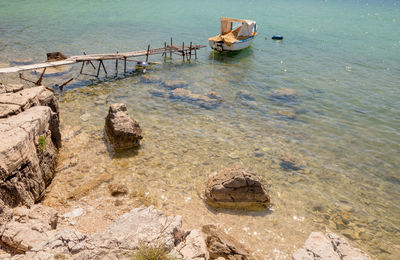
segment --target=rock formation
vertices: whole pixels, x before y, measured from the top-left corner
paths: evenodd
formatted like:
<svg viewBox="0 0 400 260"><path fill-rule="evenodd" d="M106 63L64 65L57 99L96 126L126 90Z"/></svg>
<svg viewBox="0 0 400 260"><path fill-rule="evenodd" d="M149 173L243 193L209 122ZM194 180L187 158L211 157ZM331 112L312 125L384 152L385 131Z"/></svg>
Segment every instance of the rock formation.
<svg viewBox="0 0 400 260"><path fill-rule="evenodd" d="M46 54L47 56L47 61L49 62L54 61L58 61L67 59L67 56L60 52L51 52Z"/></svg>
<svg viewBox="0 0 400 260"><path fill-rule="evenodd" d="M312 232L303 247L296 251L292 256L293 260L323 260L327 259L332 260L370 260L371 258L366 254L359 249L354 247L350 246L348 242L344 239L335 234L324 234L321 232Z"/></svg>
<svg viewBox="0 0 400 260"><path fill-rule="evenodd" d="M126 105L121 103L113 104L109 107L109 112L105 120L105 131L109 140L111 145L116 149L125 149L139 146L142 138L142 131L138 123L132 118L128 114L127 110Z"/></svg>
<svg viewBox="0 0 400 260"><path fill-rule="evenodd" d="M54 177L58 154L58 150L61 146L61 137L59 128L58 105L52 91L42 86L24 89L14 86L5 86L5 93L0 94L0 136L1 140L0 147L0 201L5 206L14 207L22 205L31 205L38 201L42 196L44 190Z"/></svg>
<svg viewBox="0 0 400 260"><path fill-rule="evenodd" d="M152 206L147 208L138 208L124 214L115 220L104 232L90 236L73 229L62 227L55 229L57 222L57 216L52 209L40 206L35 206L30 210L23 208L14 209L15 213L12 221L1 226L0 233L1 241L11 248L17 249L17 254L10 259L57 259L57 257L64 257L61 259L119 259L118 256L123 255L127 256L134 250L138 249L141 244L152 246L163 245L167 251L174 248L176 242L180 240L179 234L184 234L181 230L181 218L178 216L165 216L161 211L157 210Z"/></svg>
<svg viewBox="0 0 400 260"><path fill-rule="evenodd" d="M209 259L220 259L218 258L229 259L242 260L253 259L249 256L249 252L241 245L230 236L219 230L213 225L206 225L202 227L202 232L204 233Z"/></svg>
<svg viewBox="0 0 400 260"><path fill-rule="evenodd" d="M269 205L270 201L270 198L259 178L253 173L240 166L238 166L231 168L227 168L215 173L211 174L208 178L205 191L206 201L209 204L214 207L238 208L253 209L262 209Z"/></svg>

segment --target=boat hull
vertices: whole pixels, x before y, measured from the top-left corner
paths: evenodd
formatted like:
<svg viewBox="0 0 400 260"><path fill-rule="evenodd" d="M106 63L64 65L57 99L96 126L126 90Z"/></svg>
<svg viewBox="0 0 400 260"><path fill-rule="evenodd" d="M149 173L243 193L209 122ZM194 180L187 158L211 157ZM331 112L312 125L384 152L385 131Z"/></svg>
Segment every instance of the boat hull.
<svg viewBox="0 0 400 260"><path fill-rule="evenodd" d="M250 46L250 45L253 41L255 38L255 36L254 36L247 38L247 39L235 42L228 46L228 45L223 42L216 42L212 40L209 40L209 44L212 49L220 52L227 51L236 51L244 49Z"/></svg>

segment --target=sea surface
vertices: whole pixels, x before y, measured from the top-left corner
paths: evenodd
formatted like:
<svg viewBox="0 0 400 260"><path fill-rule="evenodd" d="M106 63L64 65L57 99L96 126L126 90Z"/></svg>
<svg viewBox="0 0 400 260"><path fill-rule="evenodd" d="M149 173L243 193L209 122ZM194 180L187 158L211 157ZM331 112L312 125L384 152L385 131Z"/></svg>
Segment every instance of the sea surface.
<svg viewBox="0 0 400 260"><path fill-rule="evenodd" d="M259 34L251 47L238 53L226 54L215 53L208 47L197 52L197 60L185 61L179 56L151 56L150 61L163 63L138 71L131 62L128 66L129 74L115 76L115 61L106 62L108 77L102 71L100 80L79 74L80 65L44 79L44 83L50 86L75 78L59 95L64 146L60 154L59 171L42 203L65 209L83 201L90 206L92 199L110 206L109 211L128 210L135 195L169 214L182 214L185 228L195 228L207 223L215 223L242 242L260 259L288 259L313 230L338 233L376 259L400 259L400 2L396 0L320 0L186 1L89 1L38 1L2 0L0 4L0 67L45 61L47 52L60 51L69 56L85 53L121 52L160 47L172 37L174 44L208 44L208 38L219 33L219 17L256 19ZM261 212L247 212L211 209L202 202L205 177L212 172L234 165L241 165L257 173L266 184L272 199L271 209ZM144 136L141 149L115 153L106 145L103 131L104 119L110 103L125 102L130 113L140 124ZM201 102L171 97L171 82L196 94L205 95L214 91L223 101L210 106ZM106 189L109 182L125 183L133 194L114 201ZM18 77L1 75L0 80L18 82ZM270 40L274 34L283 34L283 41ZM85 73L96 73L89 65L85 67ZM33 79L35 75L25 71L24 76Z"/></svg>

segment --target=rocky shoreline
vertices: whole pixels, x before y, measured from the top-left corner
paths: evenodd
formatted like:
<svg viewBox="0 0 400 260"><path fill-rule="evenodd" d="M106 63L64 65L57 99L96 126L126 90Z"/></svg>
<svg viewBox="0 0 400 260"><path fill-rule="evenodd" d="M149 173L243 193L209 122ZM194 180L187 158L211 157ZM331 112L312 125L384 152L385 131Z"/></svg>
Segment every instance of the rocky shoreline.
<svg viewBox="0 0 400 260"><path fill-rule="evenodd" d="M42 86L30 88L16 85L0 85L0 135L4 141L0 144L0 225L1 247L3 251L0 258L14 259L133 259L142 245L153 247L162 245L172 258L181 259L254 259L254 255L232 237L226 234L216 226L207 225L191 230L183 230L181 216L166 216L152 206L135 208L117 218L104 231L93 234L85 234L71 227L69 215L59 215L55 209L40 205L40 201L56 173L58 154L61 144L58 103L51 89ZM241 167L233 167L210 175L205 188L206 202L213 207L244 208L264 208L269 205L271 199L256 175ZM292 254L292 259L370 259L366 254L350 246L347 241L333 234L314 232L310 236L303 247ZM127 148L122 145L129 142L133 147L137 147L142 136L139 124L128 116L126 107L120 104L112 106L106 120L106 133L114 148ZM110 192L117 194L127 189L123 187L110 187ZM122 137L124 142L117 141ZM125 121L129 126L124 126Z"/></svg>

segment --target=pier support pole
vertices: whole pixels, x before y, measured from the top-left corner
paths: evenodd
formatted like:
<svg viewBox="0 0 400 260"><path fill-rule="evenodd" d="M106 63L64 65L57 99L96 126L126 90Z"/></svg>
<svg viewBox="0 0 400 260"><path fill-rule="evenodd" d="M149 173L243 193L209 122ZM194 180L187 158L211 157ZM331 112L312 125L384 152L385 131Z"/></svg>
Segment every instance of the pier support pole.
<svg viewBox="0 0 400 260"><path fill-rule="evenodd" d="M149 44L147 49L146 58L146 62L148 62L149 55L150 49L150 44Z"/></svg>
<svg viewBox="0 0 400 260"><path fill-rule="evenodd" d="M86 61L82 61L82 65L80 70L80 74L82 74L85 62Z"/></svg>
<svg viewBox="0 0 400 260"><path fill-rule="evenodd" d="M99 60L98 68L96 76L98 79L99 75L101 66L101 60Z"/></svg>
<svg viewBox="0 0 400 260"><path fill-rule="evenodd" d="M116 75L118 75L118 63L119 59L117 57L116 62L116 68L115 66ZM118 51L116 53L118 56Z"/></svg>
<svg viewBox="0 0 400 260"><path fill-rule="evenodd" d="M127 59L128 58L124 57L124 73L126 73L126 63Z"/></svg>
<svg viewBox="0 0 400 260"><path fill-rule="evenodd" d="M185 61L185 56L184 45L184 41L182 44L182 51L183 61Z"/></svg>
<svg viewBox="0 0 400 260"><path fill-rule="evenodd" d="M172 40L172 36L170 39L170 47L172 51L172 49L173 44ZM170 53L170 58L172 58L172 52L171 50Z"/></svg>
<svg viewBox="0 0 400 260"><path fill-rule="evenodd" d="M192 42L190 42L189 53L189 57L190 55L189 59L191 60L192 54Z"/></svg>

